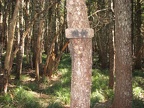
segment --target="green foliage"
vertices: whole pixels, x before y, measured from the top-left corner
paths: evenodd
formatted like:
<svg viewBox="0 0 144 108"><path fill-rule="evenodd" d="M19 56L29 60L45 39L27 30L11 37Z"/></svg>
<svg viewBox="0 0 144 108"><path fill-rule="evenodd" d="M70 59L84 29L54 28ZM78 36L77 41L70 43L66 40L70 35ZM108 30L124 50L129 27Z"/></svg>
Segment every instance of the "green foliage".
<svg viewBox="0 0 144 108"><path fill-rule="evenodd" d="M139 97L144 97L144 90L140 87L136 87L134 88L133 89L133 93L134 97L138 98Z"/></svg>
<svg viewBox="0 0 144 108"><path fill-rule="evenodd" d="M61 87L60 91L57 91L56 94L57 98L63 102L65 104L70 104L70 89L62 88Z"/></svg>
<svg viewBox="0 0 144 108"><path fill-rule="evenodd" d="M108 88L108 72L106 71L101 71L97 69L95 69L94 71L93 69L92 76L92 86L91 101L91 108L93 108L95 104L95 103L100 102L104 102L108 100L112 100L113 98L113 92L112 90Z"/></svg>
<svg viewBox="0 0 144 108"><path fill-rule="evenodd" d="M11 84L15 84L16 86L12 89L5 95L0 95L0 108L64 108L64 105L70 105L70 96L71 76L71 59L69 55L65 54L64 54L61 60L58 71L55 74L55 78L54 80L50 80L46 77L40 79L39 83L34 81L31 81L29 75L22 75L21 80L21 81L12 82ZM108 79L109 81L108 74L108 70L93 69L92 74L92 79L91 98L91 108L95 108L93 107L97 104L96 103L109 101L112 102L114 95L114 94L113 90L109 89L108 86ZM143 72L139 71L135 71L134 73L133 71L133 108L143 108L144 104L144 85ZM36 95L40 94L41 93L47 96L46 98L41 99ZM42 106L46 103L48 103L44 106Z"/></svg>
<svg viewBox="0 0 144 108"><path fill-rule="evenodd" d="M135 98L133 101L133 108L143 108L144 106L144 100L138 99L140 98Z"/></svg>
<svg viewBox="0 0 144 108"><path fill-rule="evenodd" d="M2 96L0 96L0 102L4 102L3 103L3 104L10 103L11 103L13 99L12 100L11 94L6 94ZM1 104L2 104L2 103L1 103Z"/></svg>
<svg viewBox="0 0 144 108"><path fill-rule="evenodd" d="M69 69L70 71L71 67L71 58L69 54L64 54L61 59L59 66L59 69Z"/></svg>
<svg viewBox="0 0 144 108"><path fill-rule="evenodd" d="M144 77L144 72L140 70L136 70L133 72L133 76L136 77Z"/></svg>
<svg viewBox="0 0 144 108"><path fill-rule="evenodd" d="M20 102L18 103L23 103L22 107L23 105L23 108L40 108L39 102L38 104L36 97L35 99L34 94L31 94L33 93L26 90L22 87L19 87L15 89L14 92L14 97L15 95L14 100Z"/></svg>
<svg viewBox="0 0 144 108"><path fill-rule="evenodd" d="M71 81L70 77L71 73L70 75L70 70L65 68L61 69L59 69L59 73L60 71L62 75L61 76L60 80L56 82L50 86L46 89L44 91L46 94L51 95L62 102L64 104L70 104L70 81Z"/></svg>
<svg viewBox="0 0 144 108"><path fill-rule="evenodd" d="M144 104L144 79L143 76L144 78L144 73L143 72L139 70L135 70L133 73L133 108L143 108Z"/></svg>
<svg viewBox="0 0 144 108"><path fill-rule="evenodd" d="M0 102L1 100L0 107L7 108L40 108L40 106L37 100L38 99L34 97L34 93L33 95L32 92L25 90L24 87L20 86L16 88L12 91L5 95L0 97Z"/></svg>
<svg viewBox="0 0 144 108"><path fill-rule="evenodd" d="M63 108L62 104L59 102L51 102L47 108Z"/></svg>
<svg viewBox="0 0 144 108"><path fill-rule="evenodd" d="M39 89L38 84L35 82L30 82L32 83L23 84L29 88L29 89L34 91Z"/></svg>

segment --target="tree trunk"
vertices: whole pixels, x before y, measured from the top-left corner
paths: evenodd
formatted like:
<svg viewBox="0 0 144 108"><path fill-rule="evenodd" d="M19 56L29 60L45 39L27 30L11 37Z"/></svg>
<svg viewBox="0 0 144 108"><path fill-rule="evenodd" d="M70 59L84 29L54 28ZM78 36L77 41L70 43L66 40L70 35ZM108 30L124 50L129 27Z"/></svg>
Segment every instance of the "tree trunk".
<svg viewBox="0 0 144 108"><path fill-rule="evenodd" d="M142 44L141 28L142 21L141 20L141 13L142 15L141 9L141 5L140 0L137 0L136 4L136 8L135 12L136 10L135 19L135 23L136 29L135 27L136 33L136 38L135 36L136 40L136 44L135 49L136 50L135 54L136 58L135 63L135 69L141 69L141 52L140 54L141 50L140 52Z"/></svg>
<svg viewBox="0 0 144 108"><path fill-rule="evenodd" d="M16 0L15 10L14 11L12 19L11 18L8 32L8 40L7 45L5 58L4 69L5 69L4 76L5 81L4 82L4 91L6 94L7 90L8 82L8 78L10 73L9 72L10 70L9 69L10 67L11 57L13 45L14 36L16 24L18 12L19 12L19 6L21 1L20 0Z"/></svg>
<svg viewBox="0 0 144 108"><path fill-rule="evenodd" d="M132 59L131 42L131 1L119 0L115 0L115 36L116 44L115 42L116 48L116 80L115 93L113 105L113 108L132 108Z"/></svg>
<svg viewBox="0 0 144 108"><path fill-rule="evenodd" d="M41 40L43 32L43 26L44 22L45 21L41 20L39 26L39 31L37 39L36 50L37 48L36 57L36 61L35 65L36 69L35 68L36 72L36 78L38 82L39 80L39 68L40 60L41 46Z"/></svg>
<svg viewBox="0 0 144 108"><path fill-rule="evenodd" d="M109 88L113 89L114 85L114 81L115 67L115 51L114 38L114 33L110 33L109 38ZM111 30L111 32L112 32L112 31ZM113 30L113 32L114 32L114 31Z"/></svg>
<svg viewBox="0 0 144 108"><path fill-rule="evenodd" d="M98 25L100 26L99 30L100 29L97 34L98 47L99 55L99 60L101 64L102 65L100 65L102 69L104 69L108 68L108 49L107 51L108 47L108 36L106 32L107 28L105 23L104 20L104 18L105 20L108 16L107 15L105 19L105 17L106 12L104 11L102 11L96 14L100 17L100 22L102 22ZM106 1L102 0L97 1L98 3L97 7L98 5L98 10L102 10L102 9L106 8Z"/></svg>
<svg viewBox="0 0 144 108"><path fill-rule="evenodd" d="M3 46L4 43L3 38L3 33L4 35L3 30L3 23L2 18L3 14L1 13L3 13L2 8L2 1L0 1L0 13L1 11L0 16L0 80L1 78L0 83L0 92L4 91L3 90L3 77L2 64L2 60Z"/></svg>
<svg viewBox="0 0 144 108"><path fill-rule="evenodd" d="M2 60L3 46L3 42L4 44L3 39L3 26L2 19L2 15L0 15L0 75L2 72Z"/></svg>
<svg viewBox="0 0 144 108"><path fill-rule="evenodd" d="M34 26L33 30L34 29L33 44L33 51L34 49L33 54L33 61L34 65L33 65L36 70L36 80L39 81L39 70L40 58L41 48L40 50L41 44L41 38L43 34L42 30L43 28L43 22L44 24L43 19L43 14L40 14L36 20L35 21ZM40 13L43 9L44 4L44 0L40 1L41 0L35 0L34 3L35 8L34 6L35 12L34 10L35 14L36 14Z"/></svg>
<svg viewBox="0 0 144 108"><path fill-rule="evenodd" d="M67 0L67 15L68 29L66 29L66 37L69 38L70 38L70 42L69 46L72 59L72 71L71 90L71 103L70 107L73 108L90 108L90 102L91 84L91 80L92 62L92 41L93 31L90 27L87 14L87 9L85 4L85 0Z"/></svg>
<svg viewBox="0 0 144 108"><path fill-rule="evenodd" d="M23 2L25 1L21 0L20 8L19 15L19 24L18 22L19 26L19 30L18 28L19 35L18 33L19 37L18 35L19 39L18 40L19 50L17 56L17 64L16 71L17 71L16 75L16 79L20 79L20 76L22 72L22 66L24 51L24 38L22 36L24 31L23 30Z"/></svg>
<svg viewBox="0 0 144 108"><path fill-rule="evenodd" d="M115 46L114 31L114 26L113 15L113 11L112 13L113 9L113 0L109 1L109 4L108 5L110 6L108 7L112 9L108 12L109 20L110 24L108 26L109 30L108 28L109 36L109 88L113 89L114 85L114 81L115 67Z"/></svg>

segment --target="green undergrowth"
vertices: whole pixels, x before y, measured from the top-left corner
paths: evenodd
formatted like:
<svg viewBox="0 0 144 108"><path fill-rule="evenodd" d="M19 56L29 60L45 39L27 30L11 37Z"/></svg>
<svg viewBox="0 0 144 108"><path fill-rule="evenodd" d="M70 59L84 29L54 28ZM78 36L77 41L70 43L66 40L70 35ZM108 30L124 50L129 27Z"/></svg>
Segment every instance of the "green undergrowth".
<svg viewBox="0 0 144 108"><path fill-rule="evenodd" d="M58 70L58 71L54 73L51 80L49 80L46 76L45 78L41 78L39 82L33 81L35 80L29 76L31 75L27 74L23 74L20 81L13 80L10 84L14 86L9 88L9 92L5 95L0 95L0 108L69 108L64 106L70 106L70 96L71 76L71 60L69 55L65 54L64 54L59 65ZM112 101L114 96L113 90L112 90L108 88L108 70L104 70L94 69L92 71L92 77L91 98L91 108L94 108L95 104L101 102ZM143 108L144 104L144 73L141 71L134 71L133 74L133 108Z"/></svg>
<svg viewBox="0 0 144 108"><path fill-rule="evenodd" d="M144 108L144 72L141 70L135 70L133 73L133 108Z"/></svg>
<svg viewBox="0 0 144 108"><path fill-rule="evenodd" d="M108 88L108 80L107 71L101 71L97 69L93 69L92 76L92 86L91 101L91 108L93 108L94 105L98 102L103 102L107 101L112 100L113 96L113 92L112 90Z"/></svg>
<svg viewBox="0 0 144 108"><path fill-rule="evenodd" d="M33 93L26 88L20 86L18 87L17 87L10 91L8 92L10 93L6 94L5 95L0 97L0 103L1 101L0 106L2 108L39 108L41 107L39 103L38 104L38 100L34 95Z"/></svg>

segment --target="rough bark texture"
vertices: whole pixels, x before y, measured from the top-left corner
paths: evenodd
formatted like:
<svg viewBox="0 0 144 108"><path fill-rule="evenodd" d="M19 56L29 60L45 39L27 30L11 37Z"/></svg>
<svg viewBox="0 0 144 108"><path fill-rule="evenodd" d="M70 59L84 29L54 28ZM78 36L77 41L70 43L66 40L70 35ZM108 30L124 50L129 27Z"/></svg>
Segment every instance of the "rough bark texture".
<svg viewBox="0 0 144 108"><path fill-rule="evenodd" d="M116 80L115 95L114 99L113 108L132 108L132 60L131 43L131 1L121 0L115 0L115 30L116 50Z"/></svg>
<svg viewBox="0 0 144 108"><path fill-rule="evenodd" d="M71 90L71 103L70 107L73 108L90 108L90 102L91 84L91 80L92 62L92 39L90 38L82 38L84 39L78 38L76 39L72 38L71 40L70 38L70 42L69 46L72 59L72 71ZM67 0L67 16L68 28L90 28L89 23L87 16L87 9L84 0ZM76 34L78 33L75 33L72 35Z"/></svg>

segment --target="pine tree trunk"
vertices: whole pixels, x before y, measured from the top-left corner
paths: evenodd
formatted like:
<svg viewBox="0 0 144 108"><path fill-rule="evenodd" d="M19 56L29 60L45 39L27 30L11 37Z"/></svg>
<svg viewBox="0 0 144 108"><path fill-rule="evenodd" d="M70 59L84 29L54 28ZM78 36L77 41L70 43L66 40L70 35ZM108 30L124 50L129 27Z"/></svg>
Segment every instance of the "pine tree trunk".
<svg viewBox="0 0 144 108"><path fill-rule="evenodd" d="M92 63L92 41L91 37L93 34L89 24L87 13L87 9L84 0L76 0L78 1L72 0L67 0L67 16L68 28L66 31L66 37L69 38L70 38L70 42L69 46L72 59L72 71L71 90L71 102L70 107L73 108L90 108L90 101L91 85L91 81ZM87 31L89 27L90 31ZM85 37L86 35L86 39Z"/></svg>
<svg viewBox="0 0 144 108"><path fill-rule="evenodd" d="M115 94L114 98L113 107L111 108L132 108L132 59L131 42L131 1L119 0L115 0L115 36L116 44L115 42L116 50L116 79Z"/></svg>

